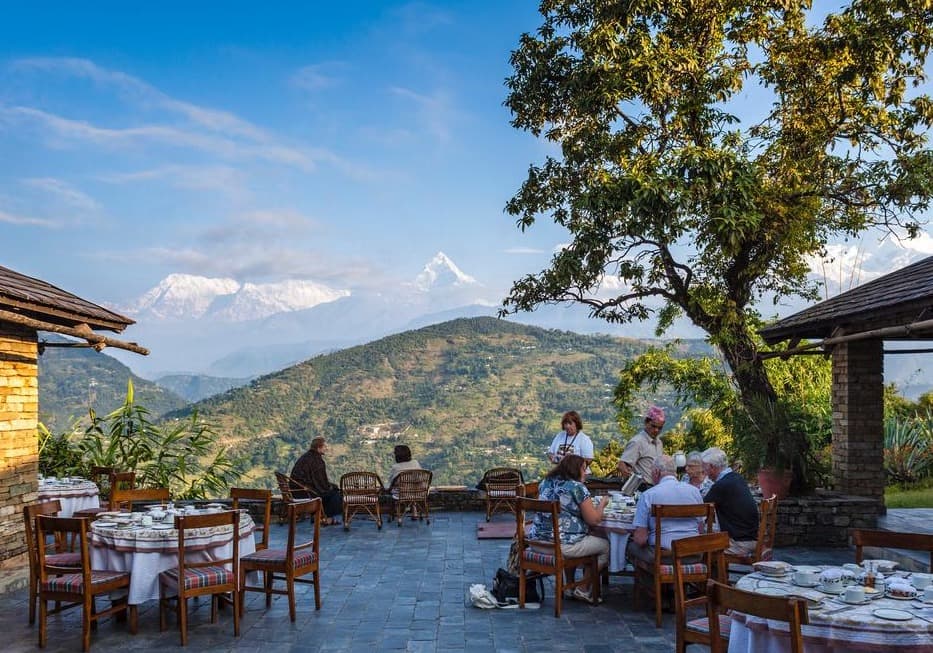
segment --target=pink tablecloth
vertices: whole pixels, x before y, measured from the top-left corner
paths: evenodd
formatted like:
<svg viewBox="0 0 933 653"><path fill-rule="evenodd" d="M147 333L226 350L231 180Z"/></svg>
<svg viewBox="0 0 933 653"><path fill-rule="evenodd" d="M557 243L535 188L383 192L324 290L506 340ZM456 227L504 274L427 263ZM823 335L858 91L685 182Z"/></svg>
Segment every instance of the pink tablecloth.
<svg viewBox="0 0 933 653"><path fill-rule="evenodd" d="M59 499L62 508L58 516L71 517L76 511L99 507L99 487L90 480L82 479L76 479L72 481L45 479L39 481L38 494L38 501L43 502Z"/></svg>
<svg viewBox="0 0 933 653"><path fill-rule="evenodd" d="M177 543L178 533L175 529L161 530L142 527L123 528L103 527L92 524L90 539L90 549L92 568L132 572L128 600L129 604L139 604L159 598L159 573L178 565ZM195 562L219 559L230 556L232 552L232 527L226 526L186 532L186 559ZM239 556L255 552L254 521L245 513L240 516Z"/></svg>

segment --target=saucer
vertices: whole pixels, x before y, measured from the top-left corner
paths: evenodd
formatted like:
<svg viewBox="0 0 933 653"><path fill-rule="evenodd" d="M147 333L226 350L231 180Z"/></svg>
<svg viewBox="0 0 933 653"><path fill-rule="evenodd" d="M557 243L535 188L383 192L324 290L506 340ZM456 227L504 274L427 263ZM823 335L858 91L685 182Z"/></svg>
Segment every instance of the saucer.
<svg viewBox="0 0 933 653"><path fill-rule="evenodd" d="M93 526L103 528L114 528L118 526L117 522L109 521L98 520L93 522Z"/></svg>
<svg viewBox="0 0 933 653"><path fill-rule="evenodd" d="M795 580L792 580L792 584L798 587L811 588L816 588L820 585L819 581L815 581L811 583L801 583Z"/></svg>
<svg viewBox="0 0 933 653"><path fill-rule="evenodd" d="M871 612L875 616L884 619L902 621L913 619L913 615L910 613L902 610L886 608L877 608Z"/></svg>
<svg viewBox="0 0 933 653"><path fill-rule="evenodd" d="M843 594L845 590L845 586L840 586L837 588L827 588L821 583L816 586L817 590L826 594L836 595Z"/></svg>
<svg viewBox="0 0 933 653"><path fill-rule="evenodd" d="M865 605L871 602L871 599L867 596L861 600L857 601L851 601L847 600L843 595L839 600L844 603L851 605Z"/></svg>
<svg viewBox="0 0 933 653"><path fill-rule="evenodd" d="M153 524L150 528L153 530L174 530L174 524L156 523L158 524Z"/></svg>

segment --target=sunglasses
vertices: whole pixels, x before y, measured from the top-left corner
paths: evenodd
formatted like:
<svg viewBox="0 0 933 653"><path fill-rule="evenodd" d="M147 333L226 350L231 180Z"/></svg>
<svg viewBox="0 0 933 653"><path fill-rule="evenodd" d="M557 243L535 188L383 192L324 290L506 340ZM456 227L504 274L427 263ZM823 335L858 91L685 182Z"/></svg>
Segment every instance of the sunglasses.
<svg viewBox="0 0 933 653"><path fill-rule="evenodd" d="M653 421L649 421L647 424L651 427L655 429L659 430L663 429L664 425L664 423L659 424Z"/></svg>

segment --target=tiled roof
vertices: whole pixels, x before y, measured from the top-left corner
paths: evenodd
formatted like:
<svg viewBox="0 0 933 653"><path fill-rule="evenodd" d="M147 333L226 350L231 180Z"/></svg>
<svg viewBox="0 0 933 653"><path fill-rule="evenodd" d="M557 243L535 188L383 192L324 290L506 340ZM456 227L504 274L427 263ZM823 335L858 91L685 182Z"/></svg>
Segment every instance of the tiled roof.
<svg viewBox="0 0 933 653"><path fill-rule="evenodd" d="M72 326L83 323L94 329L104 329L120 332L135 321L130 319L40 280L19 273L4 267L0 266L0 309L10 311L59 325Z"/></svg>
<svg viewBox="0 0 933 653"><path fill-rule="evenodd" d="M842 326L848 332L880 326L899 326L918 320L927 320L933 318L933 255L901 269L873 280L776 322L759 331L767 342L773 343L794 337L805 338L825 338L830 336L835 328Z"/></svg>

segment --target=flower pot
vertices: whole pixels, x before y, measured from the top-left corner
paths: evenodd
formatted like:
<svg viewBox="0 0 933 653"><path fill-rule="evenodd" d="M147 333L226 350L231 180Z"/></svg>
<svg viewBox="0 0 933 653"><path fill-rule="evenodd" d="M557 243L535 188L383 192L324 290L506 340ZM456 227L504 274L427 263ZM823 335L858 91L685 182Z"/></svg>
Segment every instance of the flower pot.
<svg viewBox="0 0 933 653"><path fill-rule="evenodd" d="M788 494L793 478L793 474L791 470L778 471L771 469L761 469L758 473L758 483L764 498L769 498L775 494L779 500L785 498Z"/></svg>

